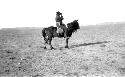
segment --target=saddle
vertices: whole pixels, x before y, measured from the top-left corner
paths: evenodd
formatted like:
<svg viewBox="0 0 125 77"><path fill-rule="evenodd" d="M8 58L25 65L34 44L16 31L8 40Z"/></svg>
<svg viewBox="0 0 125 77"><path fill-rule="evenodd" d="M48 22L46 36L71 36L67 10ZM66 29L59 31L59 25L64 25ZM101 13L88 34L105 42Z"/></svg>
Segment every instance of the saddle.
<svg viewBox="0 0 125 77"><path fill-rule="evenodd" d="M60 27L57 27L57 33L61 34L64 33L65 24L61 24Z"/></svg>
<svg viewBox="0 0 125 77"><path fill-rule="evenodd" d="M61 34L65 31L60 27L58 28L57 29L57 33Z"/></svg>
<svg viewBox="0 0 125 77"><path fill-rule="evenodd" d="M57 27L57 32L58 36L63 37L63 35L65 39L67 36L66 32L67 34L67 28L65 24L61 24L60 27Z"/></svg>

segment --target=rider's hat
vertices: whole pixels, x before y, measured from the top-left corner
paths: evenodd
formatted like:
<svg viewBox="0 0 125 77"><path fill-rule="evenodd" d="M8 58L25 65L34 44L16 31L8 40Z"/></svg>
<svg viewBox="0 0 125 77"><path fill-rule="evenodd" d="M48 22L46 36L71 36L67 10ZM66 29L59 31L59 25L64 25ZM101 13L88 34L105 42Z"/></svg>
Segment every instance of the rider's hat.
<svg viewBox="0 0 125 77"><path fill-rule="evenodd" d="M61 14L58 10L56 13L56 14L60 15Z"/></svg>

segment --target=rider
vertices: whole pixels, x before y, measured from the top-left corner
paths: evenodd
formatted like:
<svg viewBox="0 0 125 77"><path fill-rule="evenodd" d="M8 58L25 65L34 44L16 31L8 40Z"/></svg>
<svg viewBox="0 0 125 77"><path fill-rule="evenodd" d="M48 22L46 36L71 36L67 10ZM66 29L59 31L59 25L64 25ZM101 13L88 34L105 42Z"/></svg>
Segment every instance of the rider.
<svg viewBox="0 0 125 77"><path fill-rule="evenodd" d="M63 18L64 19L62 15L62 12L61 14L58 10L58 12L56 12L56 19L55 17L57 28L57 33L60 33L62 22Z"/></svg>

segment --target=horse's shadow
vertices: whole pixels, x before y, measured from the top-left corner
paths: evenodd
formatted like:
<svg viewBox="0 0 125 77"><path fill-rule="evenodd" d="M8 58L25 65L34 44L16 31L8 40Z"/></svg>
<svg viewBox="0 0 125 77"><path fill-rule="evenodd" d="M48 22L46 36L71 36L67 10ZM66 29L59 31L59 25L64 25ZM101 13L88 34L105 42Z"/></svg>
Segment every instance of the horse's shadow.
<svg viewBox="0 0 125 77"><path fill-rule="evenodd" d="M90 43L86 43L74 45L69 46L69 50L71 48L74 48L84 46L94 45L106 43L109 43L111 41L101 41L103 42L98 42ZM64 47L60 47L59 50L65 49L64 48ZM54 48L54 50L58 49L59 48Z"/></svg>
<svg viewBox="0 0 125 77"><path fill-rule="evenodd" d="M73 48L82 46L86 46L99 44L108 43L110 41L105 41L101 42L89 43L79 44L70 46L69 48Z"/></svg>

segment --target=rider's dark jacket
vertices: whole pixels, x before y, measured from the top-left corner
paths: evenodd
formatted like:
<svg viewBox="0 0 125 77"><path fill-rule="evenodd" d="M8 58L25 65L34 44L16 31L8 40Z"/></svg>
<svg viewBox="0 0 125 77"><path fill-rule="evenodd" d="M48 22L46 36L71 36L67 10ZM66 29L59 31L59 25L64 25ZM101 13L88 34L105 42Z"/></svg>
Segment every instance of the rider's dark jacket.
<svg viewBox="0 0 125 77"><path fill-rule="evenodd" d="M56 15L56 19L55 17L56 22L62 22L63 18L64 19L62 15L60 18L60 15Z"/></svg>

